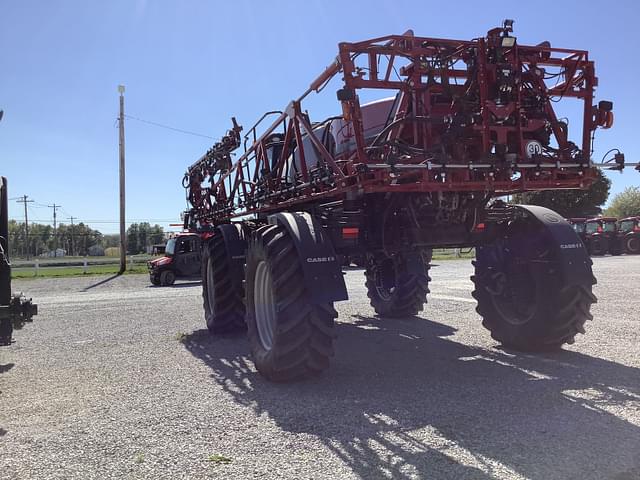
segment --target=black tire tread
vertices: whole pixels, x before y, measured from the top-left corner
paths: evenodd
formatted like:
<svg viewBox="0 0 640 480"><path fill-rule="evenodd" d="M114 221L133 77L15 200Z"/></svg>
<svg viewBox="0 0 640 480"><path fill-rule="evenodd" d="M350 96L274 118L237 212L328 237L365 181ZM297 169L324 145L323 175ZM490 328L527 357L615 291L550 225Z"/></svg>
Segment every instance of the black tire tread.
<svg viewBox="0 0 640 480"><path fill-rule="evenodd" d="M518 350L530 352L554 350L559 348L564 344L572 344L575 340L575 336L579 333L585 333L585 322L594 318L589 311L592 304L598 302L592 291L592 285L596 284L596 279L592 276L590 284L566 285L556 293L555 297L547 300L558 306L553 318L545 319L550 328L542 329L535 336L514 334L514 330L501 321L491 302L485 294L485 279L483 273L476 270L476 274L470 277L475 287L471 295L478 301L476 311L482 318L482 324L490 333L492 338L506 347Z"/></svg>
<svg viewBox="0 0 640 480"><path fill-rule="evenodd" d="M250 239L247 263L247 291L252 292L253 273L258 261L264 258L270 265L273 282L273 289L278 315L278 324L272 349L267 353L262 347L253 315L253 299L248 297L247 320L249 341L257 369L270 380L280 382L294 381L320 373L329 366L329 358L333 355L334 323L337 313L331 303L320 305L310 303L304 281L302 268L295 246L284 228L274 225L267 225L257 229Z"/></svg>
<svg viewBox="0 0 640 480"><path fill-rule="evenodd" d="M241 288L233 285L231 273L231 263L221 234L215 234L204 247L202 269L202 287L203 305L207 327L212 334L227 334L246 330L245 317L245 310ZM209 258L214 269L213 276L215 291L219 292L215 299L214 311L210 309L208 297L208 280L207 271L209 267Z"/></svg>
<svg viewBox="0 0 640 480"><path fill-rule="evenodd" d="M430 291L428 286L431 279L428 274L429 264L425 262L425 273L422 275L411 275L406 278L403 284L397 286L390 301L386 301L380 298L376 290L375 276L368 267L365 271L365 285L367 289L367 295L370 300L371 305L379 316L384 317L397 318L417 315L424 307L427 302L427 296Z"/></svg>

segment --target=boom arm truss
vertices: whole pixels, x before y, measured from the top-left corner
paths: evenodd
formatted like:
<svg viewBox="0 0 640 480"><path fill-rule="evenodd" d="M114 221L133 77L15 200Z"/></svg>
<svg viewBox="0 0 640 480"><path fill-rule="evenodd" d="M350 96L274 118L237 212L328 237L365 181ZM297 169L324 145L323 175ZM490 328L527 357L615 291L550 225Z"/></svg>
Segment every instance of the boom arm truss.
<svg viewBox="0 0 640 480"><path fill-rule="evenodd" d="M417 37L411 32L359 42L339 44L339 55L297 100L292 101L284 111L266 113L244 136L244 152L233 165L230 153L240 147L240 128L235 121L227 136L189 168L184 181L192 207L184 223L219 224L243 215L302 207L306 204L341 199L349 195L379 192L479 192L493 196L540 189L587 188L596 176L591 157L591 136L596 127L609 128L613 124L612 102L601 102L594 107L595 69L586 51L552 48L547 41L537 46L519 45L512 33L512 21L505 21L502 27L490 30L486 37L466 41ZM314 124L301 105L309 93L320 92L340 72L344 86L337 93L343 114ZM553 105L562 98L575 98L582 101L582 132L579 146L569 139L567 124L557 118ZM388 90L395 95L382 125L372 127L371 110L360 103L359 90ZM268 116L273 122L258 135L258 128Z"/></svg>

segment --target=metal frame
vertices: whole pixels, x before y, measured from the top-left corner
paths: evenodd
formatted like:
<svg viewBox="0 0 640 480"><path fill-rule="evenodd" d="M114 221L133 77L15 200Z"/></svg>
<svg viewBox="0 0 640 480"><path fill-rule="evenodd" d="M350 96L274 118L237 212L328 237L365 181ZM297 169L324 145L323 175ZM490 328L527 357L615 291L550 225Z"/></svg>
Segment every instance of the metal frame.
<svg viewBox="0 0 640 480"><path fill-rule="evenodd" d="M519 45L511 35L511 25L508 21L501 27L489 31L486 37L466 41L417 37L411 31L360 42L339 44L339 55L297 100L292 101L284 111L267 112L244 138L244 152L232 166L230 153L240 146L240 126L235 123L225 138L190 167L184 181L192 208L184 222L197 221L202 226L220 224L250 214L265 214L275 210L304 209L306 204L343 199L354 193L399 192L479 192L495 196L533 190L587 188L595 178L595 167L591 160L591 134L597 127L610 128L613 118L609 101L593 107L594 89L597 84L593 63L585 50L552 48L546 43L536 46ZM313 132L319 125L311 122L301 103L311 92L319 92L340 72L344 85L338 92L343 118L355 138L355 148L337 155ZM396 92L398 105L391 122L385 127L380 145L366 144L358 89L381 89ZM583 101L582 128L580 147L572 143L554 111L553 102L569 96ZM531 155L526 153L526 144L547 128L555 146ZM306 165L304 137L309 139L319 160L311 169ZM269 145L277 133L281 147L278 158L269 158ZM260 135L256 134L261 122L269 115L278 115ZM300 171L291 176L291 157L299 157ZM556 85L548 85L546 69L555 69ZM506 89L505 101L495 101L501 89ZM459 134L445 146L445 137ZM398 154L397 145L407 148ZM535 109L528 105L537 102Z"/></svg>

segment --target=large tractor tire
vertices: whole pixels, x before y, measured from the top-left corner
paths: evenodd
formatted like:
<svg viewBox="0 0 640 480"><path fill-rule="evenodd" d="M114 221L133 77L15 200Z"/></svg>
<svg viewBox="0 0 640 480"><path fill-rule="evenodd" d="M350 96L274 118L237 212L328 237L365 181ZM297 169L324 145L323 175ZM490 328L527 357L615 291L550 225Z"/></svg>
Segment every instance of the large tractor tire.
<svg viewBox="0 0 640 480"><path fill-rule="evenodd" d="M233 278L231 274L231 259L226 248L223 236L218 232L203 246L202 267L202 287L203 303L207 327L212 334L225 334L246 330L244 306L241 287L233 284Z"/></svg>
<svg viewBox="0 0 640 480"><path fill-rule="evenodd" d="M589 241L589 248L588 248L590 255L595 256L602 256L606 254L609 249L609 243L607 238L598 234L597 236L592 236Z"/></svg>
<svg viewBox="0 0 640 480"><path fill-rule="evenodd" d="M286 229L277 225L267 225L259 228L253 233L249 243L246 268L247 311L246 318L250 346L256 367L261 374L270 380L280 382L292 381L320 373L329 367L329 358L333 355L334 320L337 315L332 303L319 304L310 301L310 295L306 288L302 268L295 244Z"/></svg>
<svg viewBox="0 0 640 480"><path fill-rule="evenodd" d="M422 310L427 302L428 286L430 279L428 272L430 267L431 251L429 250L420 255L415 255L408 259L387 258L370 261L365 272L367 292L371 305L379 316L395 318L413 316ZM409 265L409 261L415 264Z"/></svg>
<svg viewBox="0 0 640 480"><path fill-rule="evenodd" d="M632 233L625 236L623 240L624 244L624 249L627 254L640 254L640 235Z"/></svg>
<svg viewBox="0 0 640 480"><path fill-rule="evenodd" d="M591 304L597 301L592 292L592 285L597 282L591 272L592 261L584 250L577 236L571 244L572 249L578 244L583 255L582 266L586 275L564 275L559 257L561 250L560 245L553 245L554 240L543 227L530 218L511 221L502 236L491 245L479 247L476 252L475 273L471 278L475 285L472 295L478 301L476 310L482 318L483 325L491 332L491 336L507 348L524 351L542 351L558 349L561 345L573 343L576 333L584 333L585 321L593 318L590 312Z"/></svg>

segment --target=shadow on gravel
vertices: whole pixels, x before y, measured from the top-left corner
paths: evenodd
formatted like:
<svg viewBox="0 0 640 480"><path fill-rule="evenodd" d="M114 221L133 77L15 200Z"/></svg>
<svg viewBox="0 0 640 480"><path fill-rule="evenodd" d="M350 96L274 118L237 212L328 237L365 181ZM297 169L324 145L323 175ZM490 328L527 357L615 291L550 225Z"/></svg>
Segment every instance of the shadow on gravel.
<svg viewBox="0 0 640 480"><path fill-rule="evenodd" d="M201 280L196 280L198 281L190 281L178 283L168 286L153 285L151 284L146 287L147 288L155 289L158 288L186 288L190 287L199 286L201 285Z"/></svg>
<svg viewBox="0 0 640 480"><path fill-rule="evenodd" d="M3 373L5 373L12 369L15 365L14 363L10 363L6 364L0 364L0 374Z"/></svg>
<svg viewBox="0 0 640 480"><path fill-rule="evenodd" d="M202 284L201 280L196 280L198 281L192 281L177 283L176 283L170 287L172 288L186 288L190 287L199 286Z"/></svg>
<svg viewBox="0 0 640 480"><path fill-rule="evenodd" d="M295 384L275 384L265 381L255 370L249 358L246 341L212 338L205 330L193 332L184 339L185 348L211 368L213 378L235 401L258 414L267 414L283 431L308 434L320 440L361 478L529 478L534 479L567 478L633 478L639 461L640 431L637 418L624 418L640 399L640 370L571 351L532 356L464 345L448 339L456 330L418 317L393 321L357 316L349 323L337 323L336 355L331 369L319 378Z"/></svg>
<svg viewBox="0 0 640 480"><path fill-rule="evenodd" d="M88 291L94 288L98 287L107 283L119 277L121 275L119 274L114 274L114 275L88 286L81 290L84 292Z"/></svg>

